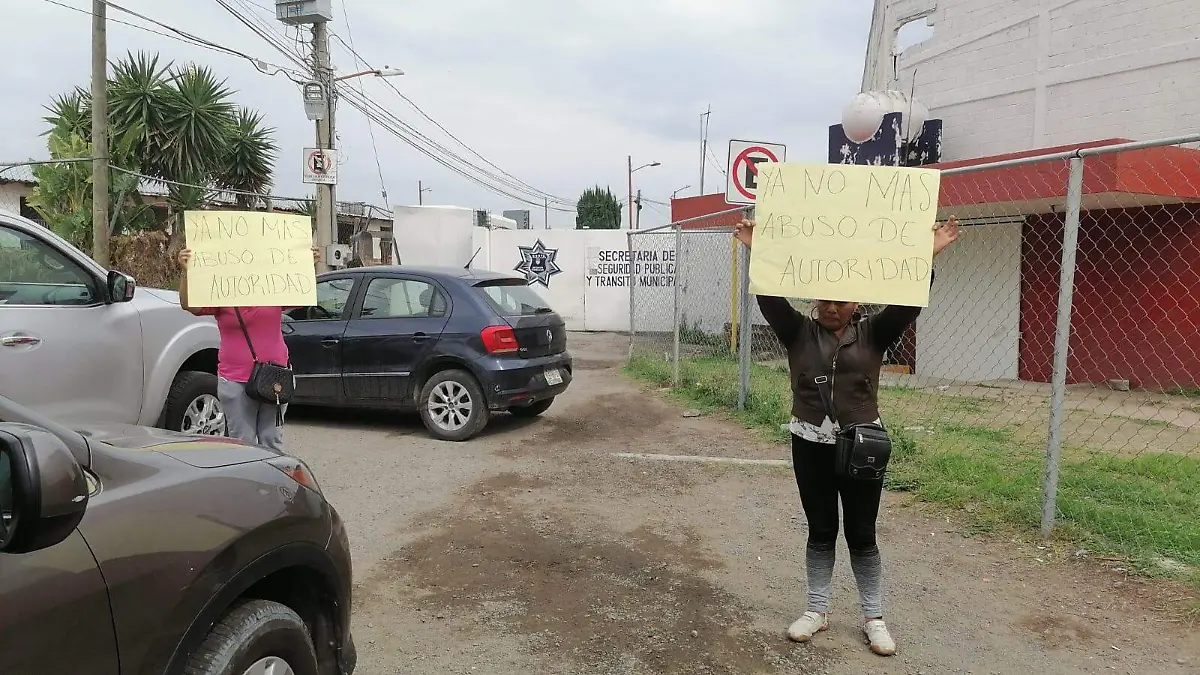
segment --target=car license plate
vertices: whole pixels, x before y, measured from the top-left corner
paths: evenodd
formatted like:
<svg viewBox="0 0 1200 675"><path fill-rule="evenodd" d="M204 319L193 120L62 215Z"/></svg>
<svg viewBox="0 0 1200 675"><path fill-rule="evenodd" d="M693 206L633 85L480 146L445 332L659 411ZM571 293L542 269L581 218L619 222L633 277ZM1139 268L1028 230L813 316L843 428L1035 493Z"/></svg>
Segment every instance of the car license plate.
<svg viewBox="0 0 1200 675"><path fill-rule="evenodd" d="M549 368L545 370L545 379L548 385L555 386L562 384L563 380L561 372L556 368Z"/></svg>

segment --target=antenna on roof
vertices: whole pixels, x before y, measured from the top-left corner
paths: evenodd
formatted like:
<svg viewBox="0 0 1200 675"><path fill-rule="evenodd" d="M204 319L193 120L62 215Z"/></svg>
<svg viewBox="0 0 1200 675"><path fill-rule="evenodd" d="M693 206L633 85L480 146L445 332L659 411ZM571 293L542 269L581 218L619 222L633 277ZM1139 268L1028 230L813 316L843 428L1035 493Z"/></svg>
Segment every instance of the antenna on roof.
<svg viewBox="0 0 1200 675"><path fill-rule="evenodd" d="M475 258L481 250L481 247L479 247L464 266L464 269L470 269L470 266Z"/></svg>

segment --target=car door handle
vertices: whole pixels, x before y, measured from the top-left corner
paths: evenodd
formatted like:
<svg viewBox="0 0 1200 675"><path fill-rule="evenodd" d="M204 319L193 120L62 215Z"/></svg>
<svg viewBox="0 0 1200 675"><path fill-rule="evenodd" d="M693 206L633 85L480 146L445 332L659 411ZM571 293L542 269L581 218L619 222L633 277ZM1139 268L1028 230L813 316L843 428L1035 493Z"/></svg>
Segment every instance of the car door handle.
<svg viewBox="0 0 1200 675"><path fill-rule="evenodd" d="M340 343L340 340L335 338L328 338L326 339L322 339L320 344L323 346L330 347L334 346Z"/></svg>
<svg viewBox="0 0 1200 675"><path fill-rule="evenodd" d="M413 340L417 342L422 342L430 339L431 336L422 332L418 332L413 335Z"/></svg>
<svg viewBox="0 0 1200 675"><path fill-rule="evenodd" d="M42 340L38 337L30 335L10 335L0 339L0 345L7 347L11 347L34 346L40 344Z"/></svg>

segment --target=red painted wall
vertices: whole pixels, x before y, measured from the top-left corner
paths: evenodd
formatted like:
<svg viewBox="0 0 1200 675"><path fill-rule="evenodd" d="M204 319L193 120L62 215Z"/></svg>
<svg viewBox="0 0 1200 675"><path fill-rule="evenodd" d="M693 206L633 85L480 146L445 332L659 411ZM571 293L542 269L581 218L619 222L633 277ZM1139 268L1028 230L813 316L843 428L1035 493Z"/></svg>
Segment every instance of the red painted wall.
<svg viewBox="0 0 1200 675"><path fill-rule="evenodd" d="M676 222L705 215L727 211L738 207L726 203L724 193L671 199L671 212L672 222ZM710 227L731 227L741 219L742 215L738 213L734 213L698 221L684 225L684 229L696 229Z"/></svg>
<svg viewBox="0 0 1200 675"><path fill-rule="evenodd" d="M1073 306L1071 345L1068 361L1068 383L1100 383L1112 378L1129 379L1134 386L1149 388L1195 387L1200 381L1200 205L1171 206L1088 212L1081 216ZM1024 227L1022 242L1021 339L1019 373L1021 380L1049 381L1051 374L1064 221L1061 215L1032 216Z"/></svg>

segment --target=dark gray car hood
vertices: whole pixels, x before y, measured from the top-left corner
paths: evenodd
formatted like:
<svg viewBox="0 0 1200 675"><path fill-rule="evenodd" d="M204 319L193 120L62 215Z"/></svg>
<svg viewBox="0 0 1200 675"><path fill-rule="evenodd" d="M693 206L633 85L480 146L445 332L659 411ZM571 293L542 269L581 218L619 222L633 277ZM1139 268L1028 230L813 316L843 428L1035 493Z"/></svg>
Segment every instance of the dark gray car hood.
<svg viewBox="0 0 1200 675"><path fill-rule="evenodd" d="M159 452L197 468L216 468L264 460L278 457L279 453L237 440L223 437L190 435L157 428L118 424L96 423L74 428L90 442L99 441L120 450Z"/></svg>

